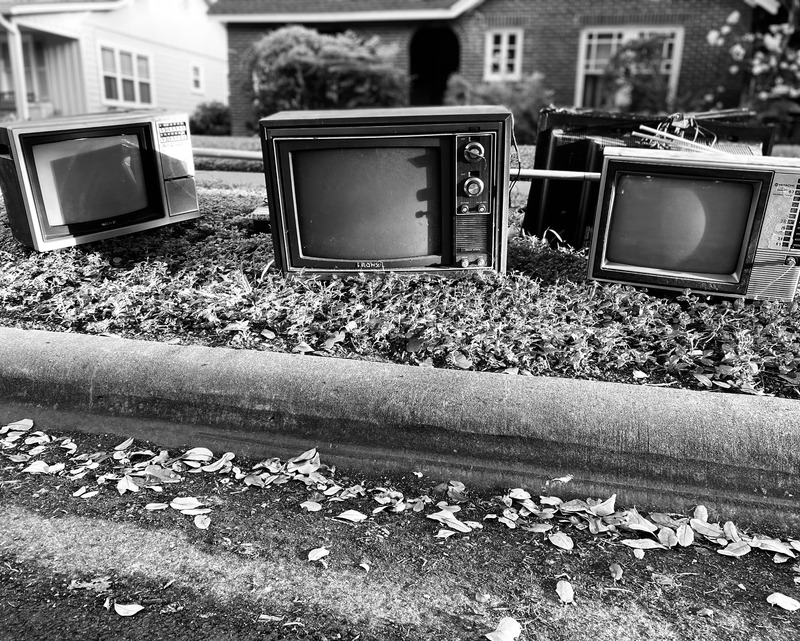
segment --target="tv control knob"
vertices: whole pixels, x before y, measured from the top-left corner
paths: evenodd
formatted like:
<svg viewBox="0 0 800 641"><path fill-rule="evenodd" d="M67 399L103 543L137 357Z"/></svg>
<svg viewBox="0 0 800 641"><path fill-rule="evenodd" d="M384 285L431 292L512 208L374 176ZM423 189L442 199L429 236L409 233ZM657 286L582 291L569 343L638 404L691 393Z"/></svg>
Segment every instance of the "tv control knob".
<svg viewBox="0 0 800 641"><path fill-rule="evenodd" d="M469 213L470 209L469 210L469 205L465 204L461 204L459 208L459 213L466 214L464 213Z"/></svg>
<svg viewBox="0 0 800 641"><path fill-rule="evenodd" d="M469 197L476 197L480 195L484 190L484 182L479 178L475 177L471 177L466 179L464 183L463 188L465 195Z"/></svg>
<svg viewBox="0 0 800 641"><path fill-rule="evenodd" d="M470 262L469 261L467 258L462 258L460 261L460 265L462 268L466 268L469 267Z"/></svg>
<svg viewBox="0 0 800 641"><path fill-rule="evenodd" d="M465 145L463 152L464 158L471 163L475 163L485 158L485 151L483 145L478 142L470 142Z"/></svg>
<svg viewBox="0 0 800 641"><path fill-rule="evenodd" d="M487 210L487 208L485 204L479 204L477 207L477 211L480 213L485 213Z"/></svg>
<svg viewBox="0 0 800 641"><path fill-rule="evenodd" d="M487 261L485 257L479 257L476 262L477 267L486 267L487 263Z"/></svg>

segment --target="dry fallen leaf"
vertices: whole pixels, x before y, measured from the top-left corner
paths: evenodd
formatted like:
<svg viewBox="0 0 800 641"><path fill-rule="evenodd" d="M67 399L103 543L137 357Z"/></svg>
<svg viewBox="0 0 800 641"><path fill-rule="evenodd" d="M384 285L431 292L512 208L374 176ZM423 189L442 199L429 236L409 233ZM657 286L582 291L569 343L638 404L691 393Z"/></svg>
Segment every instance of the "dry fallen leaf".
<svg viewBox="0 0 800 641"><path fill-rule="evenodd" d="M335 518L339 520L349 521L354 523L358 523L367 519L366 515L358 511L354 510L348 510L335 517Z"/></svg>
<svg viewBox="0 0 800 641"><path fill-rule="evenodd" d="M800 610L800 602L779 592L776 592L769 595L766 600L772 605L776 605L788 611L795 611Z"/></svg>
<svg viewBox="0 0 800 641"><path fill-rule="evenodd" d="M612 563L609 567L611 574L612 578L616 581L620 581L623 575L623 570L621 566L617 563Z"/></svg>
<svg viewBox="0 0 800 641"><path fill-rule="evenodd" d="M316 512L322 510L322 505L316 501L308 500L300 504L300 507L310 512Z"/></svg>
<svg viewBox="0 0 800 641"><path fill-rule="evenodd" d="M487 633L483 636L491 641L514 641L518 638L522 631L520 624L513 617L504 617L498 624L497 628L493 632Z"/></svg>
<svg viewBox="0 0 800 641"><path fill-rule="evenodd" d="M648 549L667 549L663 544L651 539L626 539L619 542L622 544L635 549L647 550Z"/></svg>
<svg viewBox="0 0 800 641"><path fill-rule="evenodd" d="M560 548L568 551L574 549L574 543L570 536L562 532L558 532L548 535L548 539L556 546Z"/></svg>
<svg viewBox="0 0 800 641"><path fill-rule="evenodd" d="M569 604L574 602L574 591L571 583L565 580L561 580L557 582L556 591L562 603Z"/></svg>
<svg viewBox="0 0 800 641"><path fill-rule="evenodd" d="M124 441L116 446L115 446L114 450L117 451L123 451L127 449L133 444L134 440L133 438L129 438Z"/></svg>
<svg viewBox="0 0 800 641"><path fill-rule="evenodd" d="M114 603L114 609L118 615L127 617L132 616L144 609L144 607L138 604L124 604Z"/></svg>
<svg viewBox="0 0 800 641"><path fill-rule="evenodd" d="M691 545L694 541L694 532L692 528L687 524L683 524L678 528L677 532L677 536L678 544L683 547L687 547Z"/></svg>
<svg viewBox="0 0 800 641"><path fill-rule="evenodd" d="M185 510L199 508L202 504L197 498L193 497L177 497L170 502L170 507L176 510L180 511Z"/></svg>
<svg viewBox="0 0 800 641"><path fill-rule="evenodd" d="M320 547L311 550L308 554L308 560L313 562L321 559L330 554L330 550L324 547Z"/></svg>
<svg viewBox="0 0 800 641"><path fill-rule="evenodd" d="M207 515L201 514L195 516L194 521L195 526L199 529L206 530L210 525L211 519Z"/></svg>
<svg viewBox="0 0 800 641"><path fill-rule="evenodd" d="M751 546L744 541L739 541L737 542L732 542L723 549L717 550L719 554L736 557L740 557L745 555L751 551Z"/></svg>

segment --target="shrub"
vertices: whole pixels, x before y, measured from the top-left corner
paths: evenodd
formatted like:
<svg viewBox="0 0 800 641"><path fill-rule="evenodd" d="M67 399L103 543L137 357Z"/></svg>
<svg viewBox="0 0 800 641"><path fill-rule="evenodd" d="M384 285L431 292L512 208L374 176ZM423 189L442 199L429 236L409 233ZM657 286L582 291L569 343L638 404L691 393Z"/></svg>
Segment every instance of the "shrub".
<svg viewBox="0 0 800 641"><path fill-rule="evenodd" d="M228 106L218 101L213 101L199 104L195 111L190 117L189 125L191 134L202 135L227 136L231 135L231 124L230 111Z"/></svg>
<svg viewBox="0 0 800 641"><path fill-rule="evenodd" d="M513 114L515 133L519 144L534 144L537 132L537 127L540 109L550 106L554 93L545 87L543 74L535 72L519 81L472 83L459 74L454 74L449 78L445 98L445 104L454 105L479 105L494 104L506 106Z"/></svg>
<svg viewBox="0 0 800 641"><path fill-rule="evenodd" d="M381 44L377 37L364 40L352 32L329 35L299 26L289 26L269 33L252 46L250 63L255 93L255 110L258 118L281 110L292 109L313 109L399 106L407 104L409 80L407 73L400 71L393 65L394 49Z"/></svg>

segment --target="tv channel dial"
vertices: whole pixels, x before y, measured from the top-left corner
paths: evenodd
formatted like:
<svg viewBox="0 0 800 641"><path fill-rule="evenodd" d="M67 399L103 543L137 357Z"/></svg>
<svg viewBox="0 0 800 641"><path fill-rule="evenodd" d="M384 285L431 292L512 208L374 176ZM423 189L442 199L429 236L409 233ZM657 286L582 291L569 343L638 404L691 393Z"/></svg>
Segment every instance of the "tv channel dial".
<svg viewBox="0 0 800 641"><path fill-rule="evenodd" d="M481 143L472 141L466 144L463 150L463 155L466 161L472 163L477 163L485 158L485 149Z"/></svg>
<svg viewBox="0 0 800 641"><path fill-rule="evenodd" d="M477 177L473 176L465 179L463 186L463 191L466 196L472 198L479 196L484 190L485 186L483 180Z"/></svg>

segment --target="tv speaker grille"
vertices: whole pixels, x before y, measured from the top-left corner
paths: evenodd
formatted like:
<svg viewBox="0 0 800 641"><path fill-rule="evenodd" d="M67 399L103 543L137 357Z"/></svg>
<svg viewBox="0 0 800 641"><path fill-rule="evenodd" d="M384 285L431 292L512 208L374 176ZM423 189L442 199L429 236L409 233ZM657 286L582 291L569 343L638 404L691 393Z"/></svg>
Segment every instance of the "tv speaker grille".
<svg viewBox="0 0 800 641"><path fill-rule="evenodd" d="M760 299L783 300L788 301L794 299L800 274L800 267L786 265L784 252L766 249L757 249L747 291L748 297Z"/></svg>
<svg viewBox="0 0 800 641"><path fill-rule="evenodd" d="M461 215L456 217L455 232L455 245L456 253L470 253L475 252L484 253L488 253L489 249L489 245L491 218L489 215L477 215Z"/></svg>

